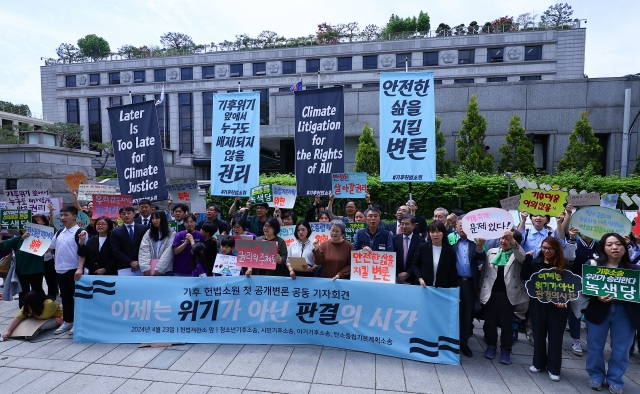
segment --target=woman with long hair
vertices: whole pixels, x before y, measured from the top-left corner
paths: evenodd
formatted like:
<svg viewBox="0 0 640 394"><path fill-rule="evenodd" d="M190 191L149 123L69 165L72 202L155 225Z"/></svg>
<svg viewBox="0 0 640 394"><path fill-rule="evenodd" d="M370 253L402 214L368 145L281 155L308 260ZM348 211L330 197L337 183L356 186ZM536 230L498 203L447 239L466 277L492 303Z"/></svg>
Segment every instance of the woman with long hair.
<svg viewBox="0 0 640 394"><path fill-rule="evenodd" d="M277 235L280 231L280 224L276 218L271 217L267 218L263 226L263 231L264 235L257 238L256 241L266 241L275 242L277 245L277 252L274 256L276 265L274 270L259 269L257 274L261 275L276 276L288 276L295 280L295 273L291 267L286 265L288 254L286 243L282 238ZM246 277L250 277L253 272L253 268L247 268L245 272Z"/></svg>
<svg viewBox="0 0 640 394"><path fill-rule="evenodd" d="M413 263L408 273L408 280L410 280L416 285L421 285L423 288L429 286L444 288L451 288L458 287L457 269L456 264L457 259L455 250L450 246L447 236L447 230L443 223L435 219L428 227L429 241L420 245L418 249L415 253Z"/></svg>
<svg viewBox="0 0 640 394"><path fill-rule="evenodd" d="M113 228L113 223L108 217L102 216L95 220L95 227L97 235L92 236L81 234L79 237L81 243L78 249L78 254L81 258L76 273L81 276L83 272L83 268L87 269L90 275L117 275L117 262L114 256L110 240L110 234Z"/></svg>
<svg viewBox="0 0 640 394"><path fill-rule="evenodd" d="M174 256L172 247L176 233L174 229L169 226L165 211L158 210L151 213L151 224L149 228L142 239L139 251L139 263L143 276L151 275L151 261L157 259L158 261L156 265L154 275L157 276L173 276L173 268Z"/></svg>
<svg viewBox="0 0 640 394"><path fill-rule="evenodd" d="M191 214L184 217L184 224L185 230L178 232L173 240L174 266L174 276L191 276L191 248L196 243L202 242L204 238L198 230L195 230L197 220L195 215Z"/></svg>
<svg viewBox="0 0 640 394"><path fill-rule="evenodd" d="M588 330L587 337L587 351L586 370L590 378L588 382L589 387L595 390L601 390L602 383L606 381L612 394L621 393L624 385L623 376L626 372L629 362L629 349L633 342L636 329L640 329L640 305L632 302L613 299L610 294L606 296L591 296L585 312L585 318ZM617 234L607 233L601 239L599 245L599 258L594 262L600 267L640 270L639 266L631 262L624 238ZM607 363L607 370L605 370L604 351L608 335L610 338L611 353Z"/></svg>
<svg viewBox="0 0 640 394"><path fill-rule="evenodd" d="M538 373L546 367L551 381L560 381L560 373L562 361L562 342L568 315L567 305L563 303L542 303L536 298L530 297L529 312L534 340L533 362L529 369L533 373ZM521 279L526 282L535 273L543 269L555 268L556 273L568 268L563 252L562 247L557 239L551 235L543 240L540 253L532 260L526 259L521 271Z"/></svg>
<svg viewBox="0 0 640 394"><path fill-rule="evenodd" d="M297 275L309 277L314 277L314 271L320 268L314 264L313 255L314 246L309 238L312 232L310 225L306 220L300 220L296 225L294 233L295 241L290 244L288 248L288 258L293 257L304 257L307 263L302 267L303 271L298 273L294 272L292 278ZM287 267L292 266L287 258Z"/></svg>
<svg viewBox="0 0 640 394"><path fill-rule="evenodd" d="M40 326L38 330L31 336L24 339L30 339L38 335L40 331L56 328L62 324L63 320L61 307L56 301L46 298L43 292L39 291L31 291L26 294L24 298L24 304L8 326L2 336L2 340L7 340L18 325L26 318L34 318L40 320L51 320Z"/></svg>
<svg viewBox="0 0 640 394"><path fill-rule="evenodd" d="M206 245L203 243L198 243L193 246L192 251L191 268L192 272L191 277L203 277L212 276L208 273L212 273L212 265L209 261L205 253L206 249Z"/></svg>
<svg viewBox="0 0 640 394"><path fill-rule="evenodd" d="M55 270L55 264L52 251L47 251L44 255L44 277L47 287L47 299L55 300L58 294L57 274ZM37 214L32 216L32 219L35 224L52 227L53 209L53 205L50 204L50 214L48 217L43 214Z"/></svg>

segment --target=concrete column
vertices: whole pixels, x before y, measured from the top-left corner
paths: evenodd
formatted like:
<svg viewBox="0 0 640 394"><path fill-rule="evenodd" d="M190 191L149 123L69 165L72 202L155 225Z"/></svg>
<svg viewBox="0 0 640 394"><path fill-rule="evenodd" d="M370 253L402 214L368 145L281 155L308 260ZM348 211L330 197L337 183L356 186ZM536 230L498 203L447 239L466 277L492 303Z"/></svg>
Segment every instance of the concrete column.
<svg viewBox="0 0 640 394"><path fill-rule="evenodd" d="M87 141L89 141L89 133L88 110L88 102L87 98L79 98L78 100L79 114L79 118L80 124L83 128L82 133L82 138ZM88 147L83 146L82 149L88 149Z"/></svg>
<svg viewBox="0 0 640 394"><path fill-rule="evenodd" d="M170 118L169 122L170 138L170 148L176 151L176 156L179 156L179 120L178 93L168 93L164 92L169 96L169 103L168 110Z"/></svg>
<svg viewBox="0 0 640 394"><path fill-rule="evenodd" d="M193 151L195 155L199 157L204 155L204 150L203 143L204 145L203 128L203 93L196 91L192 93L193 111Z"/></svg>
<svg viewBox="0 0 640 394"><path fill-rule="evenodd" d="M111 142L111 135L109 119L108 115L109 97L105 96L100 98L101 117L102 129L102 138L103 142Z"/></svg>

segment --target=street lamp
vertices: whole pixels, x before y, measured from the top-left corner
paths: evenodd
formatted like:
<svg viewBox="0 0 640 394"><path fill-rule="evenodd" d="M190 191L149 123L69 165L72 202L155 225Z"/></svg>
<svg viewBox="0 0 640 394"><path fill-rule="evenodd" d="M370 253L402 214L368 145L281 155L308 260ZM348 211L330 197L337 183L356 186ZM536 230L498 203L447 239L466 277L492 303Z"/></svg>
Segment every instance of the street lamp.
<svg viewBox="0 0 640 394"><path fill-rule="evenodd" d="M514 175L510 172L505 172L503 175L508 177L508 199L510 196L510 184L511 176Z"/></svg>

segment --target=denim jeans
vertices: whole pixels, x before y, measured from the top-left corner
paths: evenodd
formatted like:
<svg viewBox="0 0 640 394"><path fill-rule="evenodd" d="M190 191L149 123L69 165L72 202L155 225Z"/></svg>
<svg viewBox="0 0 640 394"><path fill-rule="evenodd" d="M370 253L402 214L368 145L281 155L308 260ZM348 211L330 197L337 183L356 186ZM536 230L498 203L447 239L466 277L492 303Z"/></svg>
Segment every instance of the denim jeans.
<svg viewBox="0 0 640 394"><path fill-rule="evenodd" d="M575 340L579 340L580 338L580 334L581 324L580 319L576 318L571 308L571 303L570 301L567 305L567 306L569 310L568 319L569 330L571 338Z"/></svg>
<svg viewBox="0 0 640 394"><path fill-rule="evenodd" d="M621 387L625 386L622 378L626 371L629 363L629 349L634 338L635 328L626 309L622 303L618 302L612 302L609 313L605 320L600 324L596 324L592 323L587 320L588 333L587 338L587 352L586 369L591 379L600 382L606 381L610 385ZM611 337L610 345L611 347L611 355L608 361L608 369L605 373L604 349L608 332Z"/></svg>

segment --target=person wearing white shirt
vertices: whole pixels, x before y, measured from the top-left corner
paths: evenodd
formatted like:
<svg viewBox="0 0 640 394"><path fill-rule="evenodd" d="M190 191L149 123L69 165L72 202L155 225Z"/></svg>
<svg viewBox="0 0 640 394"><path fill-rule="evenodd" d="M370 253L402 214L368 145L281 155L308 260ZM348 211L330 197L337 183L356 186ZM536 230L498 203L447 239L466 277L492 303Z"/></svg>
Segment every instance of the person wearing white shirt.
<svg viewBox="0 0 640 394"><path fill-rule="evenodd" d="M312 231L309 223L302 219L295 227L294 235L296 240L288 246L288 257L301 257L305 258L307 264L303 268L305 273L299 272L296 274L295 270L291 275L293 279L298 273L301 276L307 276L311 277L315 275L312 273L321 267L314 264L313 257L313 253L314 247L309 237ZM286 266L290 268L291 264L287 258Z"/></svg>

